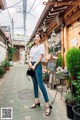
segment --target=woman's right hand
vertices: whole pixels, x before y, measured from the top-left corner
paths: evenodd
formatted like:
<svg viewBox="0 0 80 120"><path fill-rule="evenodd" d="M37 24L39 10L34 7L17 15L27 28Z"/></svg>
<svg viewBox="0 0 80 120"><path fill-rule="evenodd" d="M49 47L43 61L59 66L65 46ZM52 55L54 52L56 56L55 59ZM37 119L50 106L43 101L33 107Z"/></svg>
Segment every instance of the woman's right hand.
<svg viewBox="0 0 80 120"><path fill-rule="evenodd" d="M32 66L32 64L31 63L28 64L29 66L30 69Z"/></svg>

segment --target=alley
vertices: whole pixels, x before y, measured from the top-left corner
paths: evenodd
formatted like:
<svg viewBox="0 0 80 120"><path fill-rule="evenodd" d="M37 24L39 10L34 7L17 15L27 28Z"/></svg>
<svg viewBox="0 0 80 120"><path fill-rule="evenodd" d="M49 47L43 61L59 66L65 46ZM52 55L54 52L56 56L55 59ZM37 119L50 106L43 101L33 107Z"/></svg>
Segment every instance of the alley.
<svg viewBox="0 0 80 120"><path fill-rule="evenodd" d="M75 120L80 120L80 0L0 0L0 120L4 119L7 120L13 119L11 120L69 120L68 118ZM30 106L33 106L34 100L33 81L28 79L26 75L26 72L28 68L28 63L30 68L35 69L36 71L36 77L40 83L39 85L43 92L39 91L40 106L35 104L36 108L31 110ZM45 101L48 101L48 98L42 82L40 73L42 75L44 83L45 81L45 86L48 92L49 100L50 104L53 103L52 105L53 109L50 108L48 103L45 106ZM35 96L38 97L37 92L37 85L35 80L34 82ZM46 100L44 101L42 94L42 92ZM36 67L38 66L40 67L37 71ZM35 103L39 102L36 98ZM41 70L41 63L42 65L42 72ZM47 114L44 114L46 110ZM48 114L50 116L44 116ZM53 110L52 111L47 110Z"/></svg>
<svg viewBox="0 0 80 120"><path fill-rule="evenodd" d="M37 108L33 110L34 109L30 109L31 104L32 105L34 97L33 99L33 96L32 81L28 81L28 78L27 80L26 75L27 65L15 65L3 78L2 82L0 81L1 82L0 87L0 107L12 107L13 109L13 120L68 120L66 116L66 110L65 105L63 101L63 99L62 101L59 95L58 95L54 104L53 105L53 109L51 115L49 117L45 117L44 113L45 111L44 103L41 93L40 94L41 107L37 107ZM49 96L50 96L50 103L52 99L53 99L54 95L55 92L53 90L49 90L49 88L47 88Z"/></svg>

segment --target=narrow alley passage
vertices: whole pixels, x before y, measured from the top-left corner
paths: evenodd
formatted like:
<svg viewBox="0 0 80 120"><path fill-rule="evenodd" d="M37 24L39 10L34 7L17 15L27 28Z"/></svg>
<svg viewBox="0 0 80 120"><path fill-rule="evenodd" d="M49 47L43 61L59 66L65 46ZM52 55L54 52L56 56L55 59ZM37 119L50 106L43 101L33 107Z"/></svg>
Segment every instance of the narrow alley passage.
<svg viewBox="0 0 80 120"><path fill-rule="evenodd" d="M42 119L47 120L45 119L52 120L68 120L66 116L66 110L65 105L63 101L58 95L55 102L53 105L53 109L51 115L49 117L45 117L44 113L45 111L44 103L41 93L40 94L41 107L38 107L33 110L34 109L30 109L30 107L33 102L33 94L32 81L28 81L28 78L27 80L26 75L27 65L17 65L15 66L9 71L8 72L4 77L1 84L0 85L0 107L12 107L13 109L13 120L44 120ZM53 96L55 92L52 89L51 91L47 88L49 96L50 96L50 102L54 96Z"/></svg>
<svg viewBox="0 0 80 120"><path fill-rule="evenodd" d="M76 120L80 120L80 0L0 0L0 120L39 120L70 120L68 119ZM33 88L33 81L28 79L26 75L26 70L27 72L28 64L31 70L32 69L36 71L35 77L38 78L34 82L34 91ZM43 85L43 81L48 93L50 105L53 101L54 104L52 105L53 109L51 107L48 103L48 98L45 90ZM37 80L39 85L43 92L39 91L40 103L39 105L37 86ZM36 69L39 64L40 70ZM31 109L30 106L35 107L35 109ZM43 98L42 93L44 94L45 102ZM37 99L34 99L34 95L35 97ZM35 96L34 94L35 91Z"/></svg>

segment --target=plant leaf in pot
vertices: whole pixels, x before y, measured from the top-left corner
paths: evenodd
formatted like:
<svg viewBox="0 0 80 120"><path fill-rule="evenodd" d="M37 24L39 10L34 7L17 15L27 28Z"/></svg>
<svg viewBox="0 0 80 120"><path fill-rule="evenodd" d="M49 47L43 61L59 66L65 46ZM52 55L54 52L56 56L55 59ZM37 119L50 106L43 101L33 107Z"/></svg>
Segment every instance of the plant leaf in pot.
<svg viewBox="0 0 80 120"><path fill-rule="evenodd" d="M80 120L80 72L78 72L77 76L77 80L72 81L72 83L74 86L76 91L75 92L75 96L76 104L73 108L74 114L74 120Z"/></svg>
<svg viewBox="0 0 80 120"><path fill-rule="evenodd" d="M67 93L65 97L66 101L65 99L66 105L67 116L69 119L73 119L73 114L72 107L73 107L75 103L75 99L74 95L73 97L71 93Z"/></svg>

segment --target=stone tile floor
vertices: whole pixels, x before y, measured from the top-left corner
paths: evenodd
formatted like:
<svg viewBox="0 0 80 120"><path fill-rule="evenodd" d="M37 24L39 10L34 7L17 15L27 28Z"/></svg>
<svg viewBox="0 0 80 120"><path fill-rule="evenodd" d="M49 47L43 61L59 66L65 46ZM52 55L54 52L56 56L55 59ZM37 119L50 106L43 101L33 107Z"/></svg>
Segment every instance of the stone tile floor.
<svg viewBox="0 0 80 120"><path fill-rule="evenodd" d="M9 71L8 71L6 75L1 79L0 80L0 108L3 107L12 107L13 109L13 120L69 120L66 116L66 106L65 108L64 98L61 100L60 94L58 92L54 105L53 103L53 107L51 115L48 117L47 118L44 114L45 110L43 97L40 91L40 95L41 107L38 107L34 109L30 109L31 104L32 105L34 97L33 98L33 94L32 81L28 81L28 78L27 80L26 75L27 65L16 65ZM50 90L50 89L46 87L47 90L50 98L50 103L53 99L55 94L55 92L54 90ZM0 115L0 120L1 120L1 114ZM1 112L1 108L0 111Z"/></svg>

